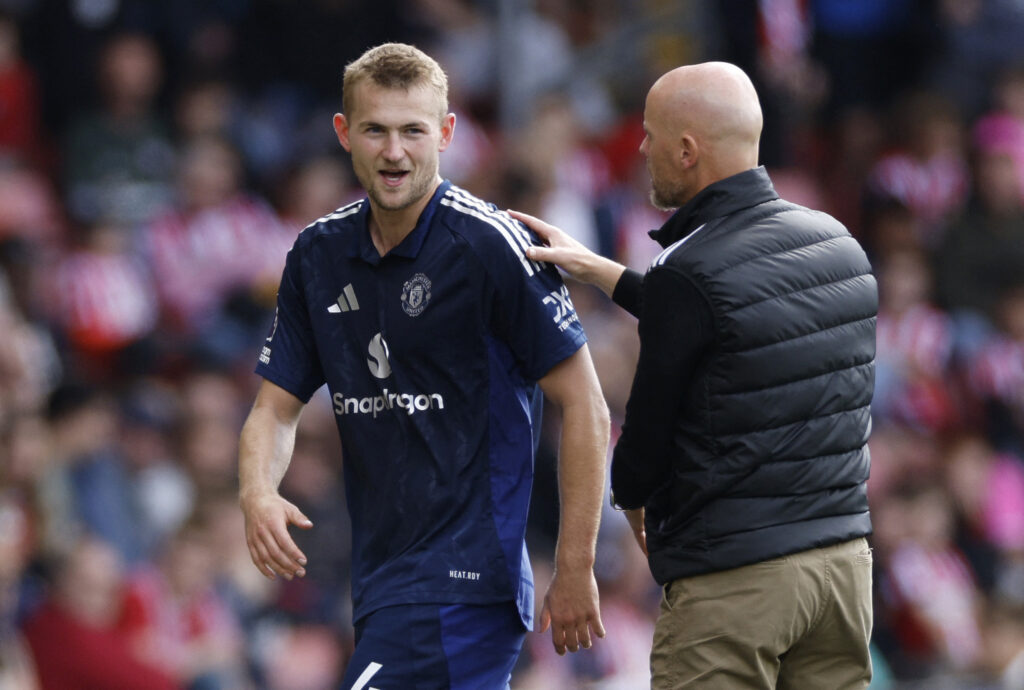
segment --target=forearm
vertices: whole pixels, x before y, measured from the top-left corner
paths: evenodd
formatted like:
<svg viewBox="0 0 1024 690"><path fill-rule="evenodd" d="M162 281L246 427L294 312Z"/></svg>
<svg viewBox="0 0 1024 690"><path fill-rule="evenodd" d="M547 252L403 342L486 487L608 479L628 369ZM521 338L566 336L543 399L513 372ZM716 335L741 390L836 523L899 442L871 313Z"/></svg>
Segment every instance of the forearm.
<svg viewBox="0 0 1024 690"><path fill-rule="evenodd" d="M239 477L240 497L276 491L290 463L295 441L295 423L279 418L270 408L257 405L251 411L242 429L239 444Z"/></svg>
<svg viewBox="0 0 1024 690"><path fill-rule="evenodd" d="M580 273L577 277L582 281L595 285L605 293L608 297L612 296L621 277L626 270L626 267L610 259L597 254L591 254Z"/></svg>
<svg viewBox="0 0 1024 690"><path fill-rule="evenodd" d="M560 525L555 557L557 567L592 567L595 559L596 543L605 489L606 463L610 424L606 405L598 393L594 399L563 408L563 422L559 453L559 465Z"/></svg>

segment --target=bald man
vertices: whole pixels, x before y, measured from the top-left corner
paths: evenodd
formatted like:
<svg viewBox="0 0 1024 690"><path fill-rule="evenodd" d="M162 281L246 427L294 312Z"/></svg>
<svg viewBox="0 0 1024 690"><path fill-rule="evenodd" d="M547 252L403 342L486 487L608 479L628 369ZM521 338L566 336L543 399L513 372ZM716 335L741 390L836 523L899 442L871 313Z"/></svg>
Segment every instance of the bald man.
<svg viewBox="0 0 1024 690"><path fill-rule="evenodd" d="M864 538L872 532L867 501L869 407L873 391L877 290L866 255L844 227L830 216L781 200L757 160L762 117L757 95L748 77L732 64L708 63L678 68L657 79L646 99L642 145L652 183L652 204L676 212L652 237L664 248L643 275L590 252L561 231L537 219L519 214L549 245L528 250L531 259L557 263L577 279L597 285L639 319L640 355L622 429L612 460L612 503L624 512L664 594L651 656L652 688L743 688L828 689L865 688L870 680L871 552Z"/></svg>

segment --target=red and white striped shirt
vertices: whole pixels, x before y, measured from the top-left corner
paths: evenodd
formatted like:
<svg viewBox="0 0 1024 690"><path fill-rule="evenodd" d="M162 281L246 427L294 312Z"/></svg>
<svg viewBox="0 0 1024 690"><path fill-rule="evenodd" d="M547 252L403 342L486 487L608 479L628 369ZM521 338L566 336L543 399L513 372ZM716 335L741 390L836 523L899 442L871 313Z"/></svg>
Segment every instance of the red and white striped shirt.
<svg viewBox="0 0 1024 690"><path fill-rule="evenodd" d="M971 363L970 370L971 386L983 397L997 399L1024 414L1024 342L1015 341L1005 337L998 337L983 348Z"/></svg>
<svg viewBox="0 0 1024 690"><path fill-rule="evenodd" d="M286 255L298 233L282 224L272 209L262 200L240 195L220 205L193 214L177 211L158 218L144 230L144 242L153 270L163 309L176 325L186 331L194 330L213 314L232 291L278 283Z"/></svg>
<svg viewBox="0 0 1024 690"><path fill-rule="evenodd" d="M925 245L932 245L938 240L940 222L963 207L969 191L969 178L966 164L961 158L948 154L940 154L925 160L919 160L905 153L895 153L883 157L876 165L870 176L870 183L875 189L904 203L921 222Z"/></svg>
<svg viewBox="0 0 1024 690"><path fill-rule="evenodd" d="M108 351L121 348L147 335L156 326L158 313L157 299L151 287L148 273L141 261L130 255L121 253L109 254L85 250L73 252L59 261L49 280L49 308L54 318L75 346L90 351Z"/></svg>

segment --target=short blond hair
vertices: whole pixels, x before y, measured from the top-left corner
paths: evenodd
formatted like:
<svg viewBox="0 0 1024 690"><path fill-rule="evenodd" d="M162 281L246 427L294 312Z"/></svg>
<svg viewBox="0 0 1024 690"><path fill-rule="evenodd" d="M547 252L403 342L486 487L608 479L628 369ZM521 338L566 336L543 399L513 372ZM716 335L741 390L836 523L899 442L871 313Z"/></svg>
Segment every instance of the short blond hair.
<svg viewBox="0 0 1024 690"><path fill-rule="evenodd" d="M441 105L439 118L443 118L448 110L448 84L446 74L435 60L414 46L400 43L386 43L367 50L363 55L346 66L343 78L343 110L347 117L354 111L355 86L366 80L379 87L404 90L423 85L436 92Z"/></svg>

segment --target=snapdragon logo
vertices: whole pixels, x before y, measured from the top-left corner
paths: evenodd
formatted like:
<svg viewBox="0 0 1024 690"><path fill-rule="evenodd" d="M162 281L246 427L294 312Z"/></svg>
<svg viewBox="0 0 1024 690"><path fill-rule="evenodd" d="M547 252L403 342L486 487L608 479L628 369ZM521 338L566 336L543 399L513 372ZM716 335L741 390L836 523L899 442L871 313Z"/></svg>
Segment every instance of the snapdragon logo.
<svg viewBox="0 0 1024 690"><path fill-rule="evenodd" d="M375 419L381 412L397 410L403 411L410 416L418 412L444 409L444 397L437 393L420 393L416 394L392 392L387 387L379 394L374 396L356 397L349 397L338 391L332 397L335 414L339 416L353 414L371 414ZM372 375L379 379L388 378L393 373L389 361L389 349L381 333L377 333L369 343L367 364Z"/></svg>
<svg viewBox="0 0 1024 690"><path fill-rule="evenodd" d="M438 393L422 394L394 393L385 388L380 395L361 397L347 397L342 393L338 392L333 395L333 402L335 414L339 416L351 414L372 414L374 419L380 413L397 409L403 411L410 416L418 412L444 409L444 397Z"/></svg>

